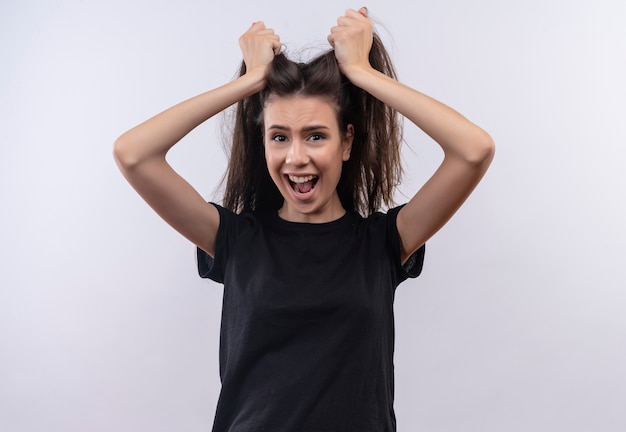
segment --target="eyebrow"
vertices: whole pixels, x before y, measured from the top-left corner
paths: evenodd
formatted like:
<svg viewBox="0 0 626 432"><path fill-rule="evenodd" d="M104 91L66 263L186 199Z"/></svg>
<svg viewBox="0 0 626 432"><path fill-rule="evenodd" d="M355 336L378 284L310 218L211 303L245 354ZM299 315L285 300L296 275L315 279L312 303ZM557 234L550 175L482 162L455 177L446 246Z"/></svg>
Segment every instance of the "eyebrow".
<svg viewBox="0 0 626 432"><path fill-rule="evenodd" d="M331 129L327 126L321 125L309 125L311 126L306 126L302 128L302 131L306 132L310 132L310 131L323 129L325 130L329 130ZM288 127L281 125L274 124L276 125L271 125L266 129L270 130L275 129L285 131L291 130Z"/></svg>

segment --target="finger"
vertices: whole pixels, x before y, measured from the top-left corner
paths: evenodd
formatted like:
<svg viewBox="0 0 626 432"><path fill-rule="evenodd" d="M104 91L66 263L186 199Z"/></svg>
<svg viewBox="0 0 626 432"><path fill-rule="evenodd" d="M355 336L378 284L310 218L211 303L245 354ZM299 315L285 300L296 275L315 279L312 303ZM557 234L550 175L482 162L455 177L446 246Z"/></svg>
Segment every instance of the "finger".
<svg viewBox="0 0 626 432"><path fill-rule="evenodd" d="M334 46L337 39L341 39L343 34L344 35L346 31L345 27L338 25L333 27L332 27L328 36L328 41Z"/></svg>
<svg viewBox="0 0 626 432"><path fill-rule="evenodd" d="M338 18L337 23L340 27L350 26L350 25L359 22L353 17L343 16ZM362 17L361 15L358 16Z"/></svg>
<svg viewBox="0 0 626 432"><path fill-rule="evenodd" d="M359 12L353 10L349 10L345 15L338 18L337 22L339 26L348 26L352 24L359 23L368 22L369 20L368 18Z"/></svg>
<svg viewBox="0 0 626 432"><path fill-rule="evenodd" d="M272 50L273 48L274 55L279 55L282 49L282 45L279 39L277 37L276 39L272 41Z"/></svg>
<svg viewBox="0 0 626 432"><path fill-rule="evenodd" d="M367 7L363 7L358 10L359 11L352 9L347 9L344 15L344 17L348 18L352 18L359 19L367 18L368 12Z"/></svg>
<svg viewBox="0 0 626 432"><path fill-rule="evenodd" d="M273 29L263 29L256 31L255 34L262 36L271 36L275 35L275 33Z"/></svg>

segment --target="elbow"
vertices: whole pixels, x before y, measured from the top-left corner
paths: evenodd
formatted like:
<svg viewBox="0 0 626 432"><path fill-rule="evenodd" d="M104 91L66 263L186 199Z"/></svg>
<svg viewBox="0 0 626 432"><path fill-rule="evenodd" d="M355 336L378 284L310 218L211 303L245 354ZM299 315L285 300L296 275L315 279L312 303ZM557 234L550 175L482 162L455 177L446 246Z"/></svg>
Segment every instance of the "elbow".
<svg viewBox="0 0 626 432"><path fill-rule="evenodd" d="M468 147L468 151L464 158L469 165L482 168L488 167L494 157L495 151L495 143L489 134L481 130L479 134L472 140L472 144Z"/></svg>
<svg viewBox="0 0 626 432"><path fill-rule="evenodd" d="M113 157L117 165L122 169L126 167L131 164L129 155L128 146L125 140L123 135L116 139L113 145Z"/></svg>
<svg viewBox="0 0 626 432"><path fill-rule="evenodd" d="M141 163L141 158L137 151L135 143L125 134L115 140L113 147L113 158L122 172L125 172L131 170Z"/></svg>

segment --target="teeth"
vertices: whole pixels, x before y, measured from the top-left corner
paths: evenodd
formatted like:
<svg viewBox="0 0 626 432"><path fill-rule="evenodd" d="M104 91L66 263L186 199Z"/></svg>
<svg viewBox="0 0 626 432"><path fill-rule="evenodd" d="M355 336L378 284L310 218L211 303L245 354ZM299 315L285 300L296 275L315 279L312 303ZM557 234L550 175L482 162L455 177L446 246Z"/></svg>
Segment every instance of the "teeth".
<svg viewBox="0 0 626 432"><path fill-rule="evenodd" d="M297 176L289 175L289 180L295 183L304 183L312 180L317 177L312 175L306 176Z"/></svg>

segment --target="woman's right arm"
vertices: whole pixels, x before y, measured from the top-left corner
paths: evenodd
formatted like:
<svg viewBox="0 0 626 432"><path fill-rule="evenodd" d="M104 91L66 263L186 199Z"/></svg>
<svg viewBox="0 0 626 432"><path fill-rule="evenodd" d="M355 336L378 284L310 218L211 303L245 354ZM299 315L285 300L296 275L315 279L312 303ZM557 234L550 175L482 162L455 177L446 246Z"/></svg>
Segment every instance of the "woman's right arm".
<svg viewBox="0 0 626 432"><path fill-rule="evenodd" d="M122 173L137 192L164 220L189 240L211 255L214 255L216 234L219 224L219 214L214 206L207 203L197 191L171 168L165 157L170 148L196 127L208 119L235 103L261 90L265 85L267 66L280 49L280 40L271 29L267 29L262 22L256 22L240 39L240 44L247 67L246 74L227 84L192 98L172 107L128 131L118 138L114 145L114 157Z"/></svg>

